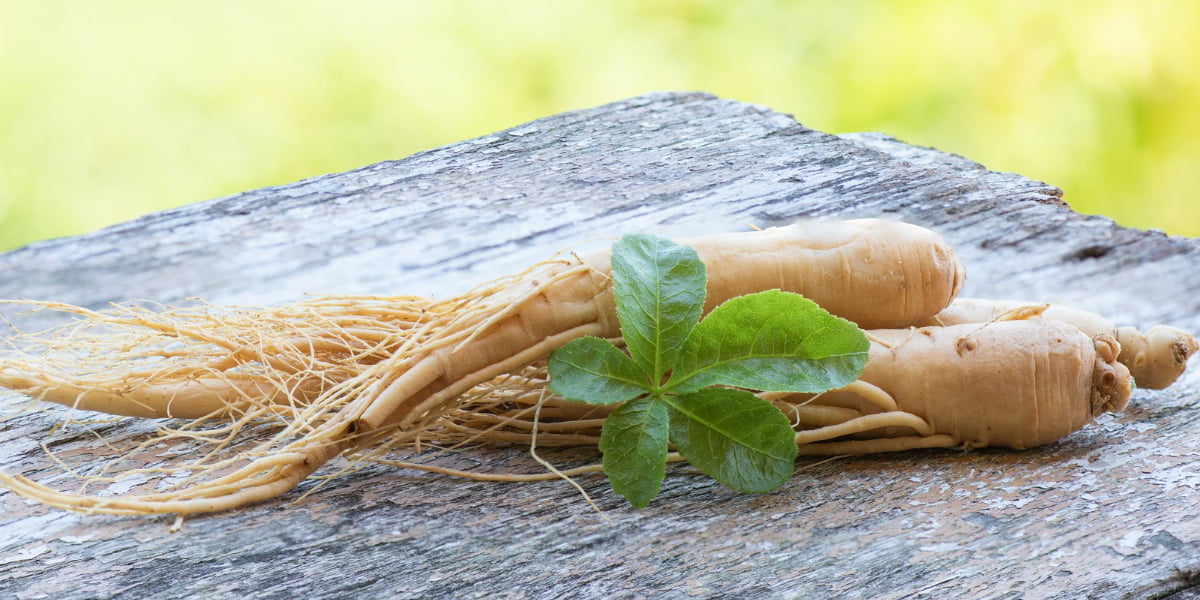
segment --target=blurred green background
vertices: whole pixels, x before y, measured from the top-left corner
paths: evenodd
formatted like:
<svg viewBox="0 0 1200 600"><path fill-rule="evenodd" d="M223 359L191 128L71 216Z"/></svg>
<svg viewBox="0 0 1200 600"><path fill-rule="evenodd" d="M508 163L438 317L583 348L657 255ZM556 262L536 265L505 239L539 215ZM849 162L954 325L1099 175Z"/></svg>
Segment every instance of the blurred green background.
<svg viewBox="0 0 1200 600"><path fill-rule="evenodd" d="M806 125L829 132L872 130L970 157L993 169L1013 171L1063 187L1068 201L1080 212L1105 214L1126 225L1200 236L1200 3L1193 0L973 2L610 0L600 2L501 0L199 2L0 0L0 250L40 239L84 232L159 209L395 158L569 109L583 108L655 90L701 90L786 111Z"/></svg>

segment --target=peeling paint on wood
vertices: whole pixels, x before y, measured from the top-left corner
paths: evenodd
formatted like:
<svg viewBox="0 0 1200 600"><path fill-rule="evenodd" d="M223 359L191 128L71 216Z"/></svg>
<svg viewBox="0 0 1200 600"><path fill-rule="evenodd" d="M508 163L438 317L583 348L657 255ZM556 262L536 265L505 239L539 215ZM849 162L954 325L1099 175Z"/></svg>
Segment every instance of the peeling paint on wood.
<svg viewBox="0 0 1200 600"><path fill-rule="evenodd" d="M1052 447L1026 451L929 451L842 459L803 467L780 492L759 496L738 494L674 465L659 497L647 510L630 510L597 476L579 479L604 514L597 514L566 483L487 484L370 466L302 497L313 481L286 497L234 512L189 519L178 534L168 531L173 519L85 516L51 510L0 491L0 597L504 598L595 597L716 598L1160 598L1195 590L1200 563L1199 377L1195 369L1166 392L1137 391L1127 415L1108 417ZM298 299L304 293L414 293L443 296L527 265L561 249L634 231L685 235L781 224L801 218L889 216L935 228L954 244L969 273L965 295L1055 300L1103 312L1124 325L1170 324L1200 332L1200 242L1118 227L1108 219L1073 214L1055 187L875 134L828 135L805 128L786 114L702 94L655 94L552 117L406 158L158 213L85 236L43 242L0 256L0 297L28 297L94 306L134 297L172 303L196 295L215 302L262 304ZM11 472L47 469L36 440L69 410L14 413L21 398L7 394L0 429L0 467ZM473 458L524 465L523 449L495 449Z"/></svg>

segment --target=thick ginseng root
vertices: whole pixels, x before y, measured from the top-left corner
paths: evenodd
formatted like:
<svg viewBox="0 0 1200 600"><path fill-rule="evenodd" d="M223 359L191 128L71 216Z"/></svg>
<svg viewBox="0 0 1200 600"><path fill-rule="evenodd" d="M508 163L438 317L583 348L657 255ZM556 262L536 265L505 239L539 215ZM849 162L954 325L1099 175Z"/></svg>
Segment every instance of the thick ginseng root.
<svg viewBox="0 0 1200 600"><path fill-rule="evenodd" d="M1034 317L1070 323L1091 336L1106 334L1112 336L1119 342L1121 350L1118 360L1127 366L1138 387L1150 389L1164 389L1174 382L1185 370L1188 359L1200 349L1200 345L1192 335L1177 328L1166 326L1155 326L1143 333L1133 327L1117 327L1109 320L1092 312L1058 305L982 299L958 299L926 324L949 325L964 323L984 323L997 319Z"/></svg>
<svg viewBox="0 0 1200 600"><path fill-rule="evenodd" d="M708 291L705 312L733 297L772 288L801 294L833 314L848 319L864 329L908 327L942 310L953 301L964 282L966 273L948 244L936 233L914 225L879 219L864 219L839 222L808 222L759 231L714 235L680 241L694 248L708 268ZM584 258L602 272L608 272L607 250Z"/></svg>
<svg viewBox="0 0 1200 600"><path fill-rule="evenodd" d="M706 311L736 296L772 289L794 292L810 298L828 311L865 327L901 327L933 316L952 301L964 281L963 269L948 245L936 234L914 225L875 219L853 221L806 223L771 229L681 240L696 250L708 273ZM476 385L540 359L572 339L588 335L611 338L620 336L610 278L609 251L600 251L541 275L539 279L518 281L500 301L505 308L477 326L462 344L447 345L406 362L358 420L358 430L371 430L398 425L404 429L418 429L444 412L450 401Z"/></svg>
<svg viewBox="0 0 1200 600"><path fill-rule="evenodd" d="M1053 443L1082 428L1103 412L1119 412L1126 406L1130 392L1129 370L1117 360L1118 344L1108 335L1092 337L1070 325L1052 321L1024 320L874 332L870 358L857 384L870 384L871 393L849 388L812 398L788 397L788 404L835 406L858 410L862 415L840 423L797 433L802 454L832 454L886 451L929 446L962 447L999 446L1020 449ZM872 396L881 394L896 406L890 410ZM928 425L924 430L910 425L910 416ZM852 439L830 441L848 434ZM861 421L873 419L867 428Z"/></svg>
<svg viewBox="0 0 1200 600"><path fill-rule="evenodd" d="M1055 442L1082 428L1103 412L1119 412L1125 408L1131 391L1128 370L1117 361L1117 342L1105 334L1094 338L1060 321L1024 320L900 330L873 330L869 360L858 382L821 394L763 394L792 420L801 455L863 454L920 448L997 446L1021 449ZM469 440L527 443L536 429L539 446L596 444L608 408L577 404L557 398L543 401L535 423L534 416L545 374L532 371L488 383L467 396L474 402L445 417L427 431L427 441L449 443Z"/></svg>

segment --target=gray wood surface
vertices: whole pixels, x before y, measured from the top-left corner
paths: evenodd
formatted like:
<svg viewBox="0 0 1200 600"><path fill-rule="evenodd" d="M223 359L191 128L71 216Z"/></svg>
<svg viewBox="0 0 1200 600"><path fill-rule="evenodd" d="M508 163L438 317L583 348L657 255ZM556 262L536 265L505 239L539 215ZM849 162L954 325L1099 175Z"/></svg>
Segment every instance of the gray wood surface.
<svg viewBox="0 0 1200 600"><path fill-rule="evenodd" d="M670 468L661 496L647 510L630 510L597 476L579 479L603 512L598 514L566 483L482 483L373 467L339 479L302 498L300 492L246 509L187 520L182 532L170 533L171 518L85 516L48 509L0 490L0 598L343 598L590 598L1193 598L1200 572L1199 366L1164 392L1137 391L1126 415L1107 417L1055 446L1027 451L931 451L842 459L801 469L781 491L761 496L732 493L683 466ZM908 145L877 134L827 135L765 108L699 94L654 94L541 120L397 160L158 213L84 236L39 243L0 256L0 297L57 300L92 306L134 297L172 303L195 295L219 303L275 304L311 293L412 293L444 296L527 265L556 251L635 231L683 235L783 224L800 218L891 217L935 228L954 244L969 273L965 295L1057 300L1102 312L1126 325L1167 323L1200 332L1200 241L1119 227L1107 219L1074 214L1051 185L986 169L964 158ZM17 412L20 396L0 396L0 469L36 476L50 468L37 443L68 410ZM524 450L478 450L472 460L520 463ZM58 432L63 446L85 443L86 435ZM117 423L105 431L118 436L138 426Z"/></svg>

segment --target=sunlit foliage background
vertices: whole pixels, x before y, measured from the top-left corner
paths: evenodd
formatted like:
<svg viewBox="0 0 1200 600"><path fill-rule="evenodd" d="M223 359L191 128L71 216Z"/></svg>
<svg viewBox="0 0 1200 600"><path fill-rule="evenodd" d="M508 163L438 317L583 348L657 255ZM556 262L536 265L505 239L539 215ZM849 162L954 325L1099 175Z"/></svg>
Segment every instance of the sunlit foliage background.
<svg viewBox="0 0 1200 600"><path fill-rule="evenodd" d="M830 132L872 130L971 157L994 169L1014 171L1061 186L1077 211L1109 215L1125 225L1200 236L1200 3L1192 0L956 2L912 1L486 0L303 1L1 0L0 5L0 248L94 229L150 211L394 158L570 109L588 107L654 90L701 90L790 112L803 124Z"/></svg>

